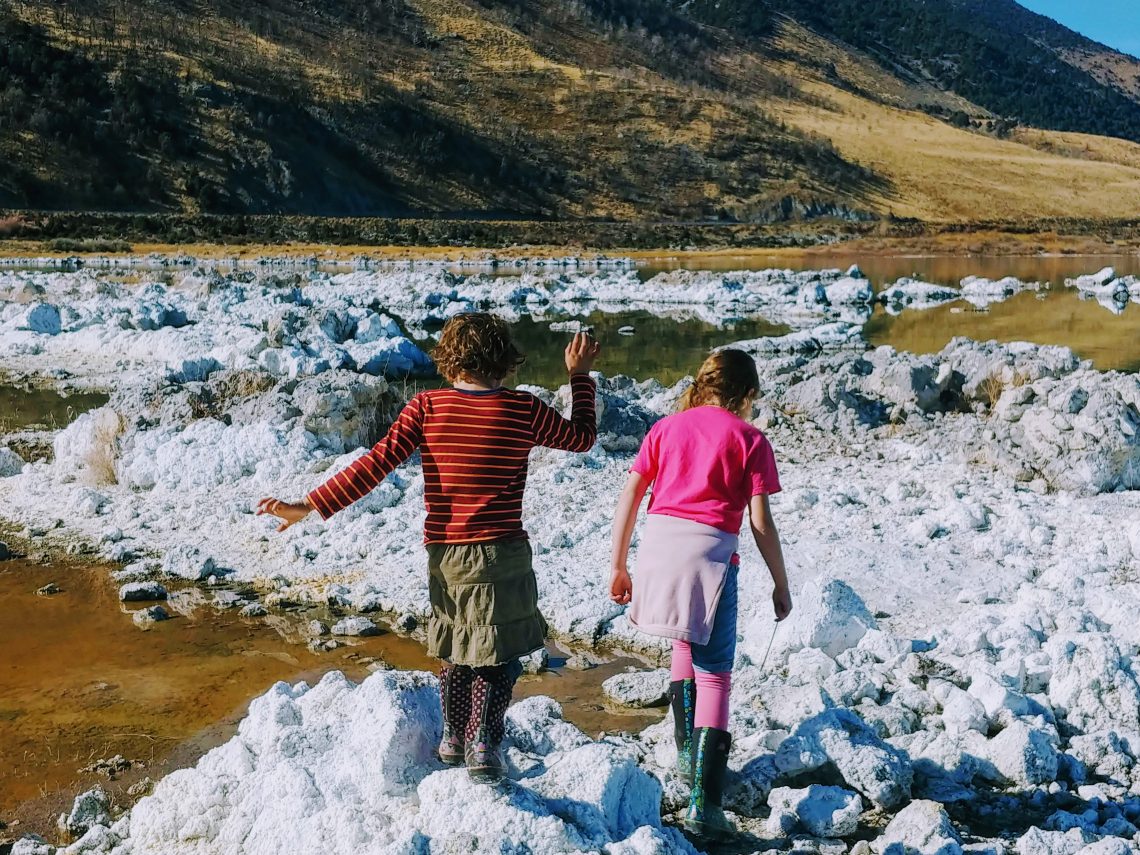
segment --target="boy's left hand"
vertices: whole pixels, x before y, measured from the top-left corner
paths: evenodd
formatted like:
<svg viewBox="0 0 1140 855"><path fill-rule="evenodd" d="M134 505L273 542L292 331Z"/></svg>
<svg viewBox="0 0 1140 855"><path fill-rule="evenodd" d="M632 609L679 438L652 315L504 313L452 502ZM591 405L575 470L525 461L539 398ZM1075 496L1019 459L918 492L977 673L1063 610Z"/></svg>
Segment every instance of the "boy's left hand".
<svg viewBox="0 0 1140 855"><path fill-rule="evenodd" d="M306 503L289 503L270 497L259 500L256 515L274 515L283 521L276 530L280 532L299 522L310 513L311 509Z"/></svg>

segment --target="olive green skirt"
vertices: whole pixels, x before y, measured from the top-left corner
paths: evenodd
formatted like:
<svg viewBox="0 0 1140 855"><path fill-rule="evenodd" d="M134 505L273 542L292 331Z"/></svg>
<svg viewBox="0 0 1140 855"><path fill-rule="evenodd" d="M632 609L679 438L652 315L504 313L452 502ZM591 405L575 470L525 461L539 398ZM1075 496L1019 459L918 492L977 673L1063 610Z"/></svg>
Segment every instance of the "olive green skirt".
<svg viewBox="0 0 1140 855"><path fill-rule="evenodd" d="M427 544L431 614L428 625L428 647L430 655L457 664L478 667L503 664L543 648L547 625L538 608L537 585L532 565L532 551L528 539L519 539L467 544Z"/></svg>

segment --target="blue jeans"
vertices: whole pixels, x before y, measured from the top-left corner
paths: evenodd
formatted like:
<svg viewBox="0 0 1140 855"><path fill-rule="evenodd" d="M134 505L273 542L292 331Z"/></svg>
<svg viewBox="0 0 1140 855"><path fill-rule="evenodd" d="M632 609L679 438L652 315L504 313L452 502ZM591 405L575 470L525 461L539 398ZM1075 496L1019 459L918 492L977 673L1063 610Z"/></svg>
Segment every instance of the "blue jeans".
<svg viewBox="0 0 1140 855"><path fill-rule="evenodd" d="M693 667L712 674L732 671L735 658L737 637L738 595L738 581L739 563L733 562L729 566L720 598L717 605L711 634L708 643L704 645L691 644Z"/></svg>

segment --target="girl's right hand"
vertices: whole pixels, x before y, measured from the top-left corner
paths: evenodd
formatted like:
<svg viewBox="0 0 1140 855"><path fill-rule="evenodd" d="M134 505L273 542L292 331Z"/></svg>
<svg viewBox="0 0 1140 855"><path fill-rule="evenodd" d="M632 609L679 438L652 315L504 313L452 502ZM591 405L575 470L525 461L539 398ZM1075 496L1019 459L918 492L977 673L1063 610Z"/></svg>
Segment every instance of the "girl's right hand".
<svg viewBox="0 0 1140 855"><path fill-rule="evenodd" d="M281 519L282 523L278 526L277 531L281 532L305 518L310 513L311 509L306 503L289 503L270 497L259 500L256 515L272 515Z"/></svg>
<svg viewBox="0 0 1140 855"><path fill-rule="evenodd" d="M777 622L781 621L788 617L792 610L792 600L789 589L785 587L776 587L773 592L772 597L775 616Z"/></svg>
<svg viewBox="0 0 1140 855"><path fill-rule="evenodd" d="M615 568L611 574L610 592L611 600L620 605L626 605L631 601L632 591L632 581L628 571L624 568Z"/></svg>

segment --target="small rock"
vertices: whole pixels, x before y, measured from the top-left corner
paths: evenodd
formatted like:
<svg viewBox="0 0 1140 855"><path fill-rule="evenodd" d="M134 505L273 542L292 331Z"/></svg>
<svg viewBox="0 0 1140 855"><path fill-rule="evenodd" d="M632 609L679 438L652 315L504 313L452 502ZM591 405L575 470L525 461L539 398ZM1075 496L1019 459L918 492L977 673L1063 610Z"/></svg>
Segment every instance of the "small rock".
<svg viewBox="0 0 1140 855"><path fill-rule="evenodd" d="M670 673L668 669L659 669L649 672L639 671L616 675L602 682L602 691L610 701L623 706L638 708L662 706L668 702L667 696L670 680Z"/></svg>
<svg viewBox="0 0 1140 855"><path fill-rule="evenodd" d="M311 636L321 636L329 634L330 630L328 625L318 620L311 620L308 625L308 631Z"/></svg>
<svg viewBox="0 0 1140 855"><path fill-rule="evenodd" d="M76 797L70 813L59 817L58 825L63 832L75 836L79 836L87 832L94 825L109 825L111 821L109 809L109 799L101 787L96 787Z"/></svg>
<svg viewBox="0 0 1140 855"><path fill-rule="evenodd" d="M218 572L215 562L211 557L203 555L197 547L182 546L172 548L163 556L162 569L166 575L196 581L203 581Z"/></svg>
<svg viewBox="0 0 1140 855"><path fill-rule="evenodd" d="M589 670L598 666L598 662L588 654L580 652L574 652L567 657L564 662L564 667L574 670L582 671Z"/></svg>
<svg viewBox="0 0 1140 855"><path fill-rule="evenodd" d="M128 788L127 791L128 796L137 798L149 794L152 790L154 786L153 780L149 777L145 777Z"/></svg>
<svg viewBox="0 0 1140 855"><path fill-rule="evenodd" d="M36 595L43 596L50 596L56 594L61 593L62 589L54 582L50 582L35 591Z"/></svg>
<svg viewBox="0 0 1140 855"><path fill-rule="evenodd" d="M331 629L332 635L359 637L375 636L380 634L380 630L371 619L360 616L356 616L343 619L335 624Z"/></svg>
<svg viewBox="0 0 1140 855"><path fill-rule="evenodd" d="M239 594L233 591L222 590L214 593L212 604L215 608L226 609L236 608L242 605L247 601Z"/></svg>
<svg viewBox="0 0 1140 855"><path fill-rule="evenodd" d="M1031 728L1022 721L1014 721L986 745L986 757L1004 780L1023 787L1033 787L1055 781L1058 771L1059 755L1054 734L1035 728Z"/></svg>
<svg viewBox="0 0 1140 855"><path fill-rule="evenodd" d="M545 648L539 650L520 658L520 662L523 668L523 673L528 674L537 674L546 669L549 663L549 658L548 653Z"/></svg>
<svg viewBox="0 0 1140 855"><path fill-rule="evenodd" d="M157 582L149 581L132 582L122 585L119 590L119 599L123 602L133 602L159 600L166 600L168 595L164 586Z"/></svg>
<svg viewBox="0 0 1140 855"><path fill-rule="evenodd" d="M25 461L17 453L6 447L0 447L0 477L10 477L19 474L25 465Z"/></svg>
<svg viewBox="0 0 1140 855"><path fill-rule="evenodd" d="M133 612L132 617L133 622L138 626L145 627L157 622L166 620L170 618L169 613L161 606L156 605Z"/></svg>
<svg viewBox="0 0 1140 855"><path fill-rule="evenodd" d="M944 808L938 802L916 799L896 815L890 822L877 842L881 848L883 855L959 855L963 853L960 836L954 828Z"/></svg>
<svg viewBox="0 0 1140 855"><path fill-rule="evenodd" d="M836 838L849 836L857 830L859 817L863 811L863 802L858 794L839 787L818 785L813 785L803 789L795 789L784 787L773 789L768 798L768 804L772 811L768 827L770 834L786 835L801 829L817 837Z"/></svg>
<svg viewBox="0 0 1140 855"><path fill-rule="evenodd" d="M343 642L333 639L327 639L313 638L307 645L309 650L314 653L329 652L343 646Z"/></svg>
<svg viewBox="0 0 1140 855"><path fill-rule="evenodd" d="M240 613L241 617L250 618L265 616L268 612L264 605L258 602L252 602L241 609Z"/></svg>
<svg viewBox="0 0 1140 855"><path fill-rule="evenodd" d="M120 773L131 769L133 765L132 761L128 760L121 755L116 755L108 759L101 759L79 770L81 773L96 774L115 780Z"/></svg>
<svg viewBox="0 0 1140 855"><path fill-rule="evenodd" d="M419 624L418 618L414 614L406 613L397 618L394 624L395 629L401 632L406 633L413 632Z"/></svg>
<svg viewBox="0 0 1140 855"><path fill-rule="evenodd" d="M28 834L17 840L10 850L10 855L54 855L58 851L56 847L51 845L43 838L35 834Z"/></svg>

